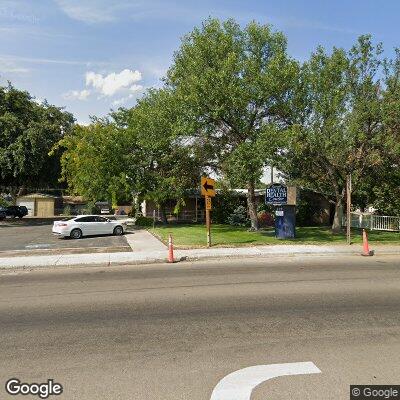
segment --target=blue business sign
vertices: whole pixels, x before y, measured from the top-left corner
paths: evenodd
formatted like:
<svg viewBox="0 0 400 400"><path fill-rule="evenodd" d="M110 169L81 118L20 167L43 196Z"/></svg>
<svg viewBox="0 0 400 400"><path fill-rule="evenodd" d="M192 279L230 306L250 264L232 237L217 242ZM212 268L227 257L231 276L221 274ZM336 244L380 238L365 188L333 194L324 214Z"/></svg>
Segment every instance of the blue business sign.
<svg viewBox="0 0 400 400"><path fill-rule="evenodd" d="M271 184L266 190L265 203L267 204L278 205L283 205L287 204L287 199L288 197L287 192L287 188L285 185L279 184Z"/></svg>

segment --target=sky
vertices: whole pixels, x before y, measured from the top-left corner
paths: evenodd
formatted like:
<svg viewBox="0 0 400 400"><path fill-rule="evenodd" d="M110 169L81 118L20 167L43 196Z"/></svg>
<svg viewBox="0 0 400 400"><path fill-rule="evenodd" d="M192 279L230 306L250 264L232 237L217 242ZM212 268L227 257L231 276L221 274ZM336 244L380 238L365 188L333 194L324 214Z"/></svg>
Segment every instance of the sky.
<svg viewBox="0 0 400 400"><path fill-rule="evenodd" d="M400 45L400 25L398 19L400 12L400 0L388 0L380 2L373 0L332 1L318 0L282 0L278 1L234 0L175 0L0 0L0 85L5 85L9 80L17 88L27 90L40 102L44 99L73 113L78 123L86 124L90 122L90 116L104 116L113 108L133 106L146 89L162 85L162 79L172 61L174 52L179 49L181 37L210 16L224 19L233 18L243 25L253 20L263 24L272 24L275 29L284 32L288 39L288 55L301 61L306 60L319 44L329 49L335 46L349 49L360 34L370 33L376 42L383 42L387 55L393 54L393 49Z"/></svg>

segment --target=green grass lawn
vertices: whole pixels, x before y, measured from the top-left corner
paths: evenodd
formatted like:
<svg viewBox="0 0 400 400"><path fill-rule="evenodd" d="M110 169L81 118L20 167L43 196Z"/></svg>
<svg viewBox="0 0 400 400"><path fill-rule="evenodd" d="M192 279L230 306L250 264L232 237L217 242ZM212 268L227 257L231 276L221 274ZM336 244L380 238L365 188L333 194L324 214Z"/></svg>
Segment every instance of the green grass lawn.
<svg viewBox="0 0 400 400"><path fill-rule="evenodd" d="M226 246L242 246L261 245L284 244L346 244L345 234L333 235L329 227L300 227L296 229L297 238L290 240L279 240L275 238L273 229L268 229L257 232L250 232L247 228L235 227L228 225L214 224L211 229L212 245L221 247ZM206 247L206 230L204 225L172 225L164 227L158 227L148 230L167 243L169 233L173 234L174 245L182 248L195 247ZM384 244L400 244L400 234L393 232L382 232L374 231L369 233L369 240L371 244L375 243ZM362 232L355 229L352 233L352 243L362 243Z"/></svg>

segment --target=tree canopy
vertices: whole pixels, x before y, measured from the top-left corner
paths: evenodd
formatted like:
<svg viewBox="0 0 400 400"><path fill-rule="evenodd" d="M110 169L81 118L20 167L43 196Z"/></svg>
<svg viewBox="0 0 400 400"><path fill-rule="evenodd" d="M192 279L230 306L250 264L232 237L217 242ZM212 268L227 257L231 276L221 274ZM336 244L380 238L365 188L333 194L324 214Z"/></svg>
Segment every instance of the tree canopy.
<svg viewBox="0 0 400 400"><path fill-rule="evenodd" d="M71 133L63 138L52 151L62 151L61 164L61 180L66 181L71 192L76 195L81 195L92 201L101 200L113 200L117 197L121 199L131 198L126 172L127 164L125 154L127 139L123 130L117 128L113 123L106 119L97 119L87 126L76 125Z"/></svg>
<svg viewBox="0 0 400 400"><path fill-rule="evenodd" d="M74 120L72 115L58 107L51 105L46 102L39 104L31 96L28 92L19 90L10 85L0 88L0 186L6 187L15 195L17 190L22 187L49 186L57 183L59 171L59 154L55 153L50 157L48 153L52 148L63 136L68 134L73 124Z"/></svg>
<svg viewBox="0 0 400 400"><path fill-rule="evenodd" d="M346 177L351 174L353 186L355 192L370 174L375 174L390 159L395 160L398 155L399 130L392 128L399 122L398 102L388 102L388 96L393 97L398 91L398 82L394 82L393 71L398 75L397 69L389 68L397 65L384 60L381 56L382 52L380 44L374 47L369 36L361 36L356 44L349 52L335 48L329 56L323 48L319 48L303 66L299 78L305 88L301 109L306 111L287 132L287 143L277 162L289 179L334 198L336 208L334 229L340 228L339 211L344 199Z"/></svg>
<svg viewBox="0 0 400 400"><path fill-rule="evenodd" d="M121 200L121 196L134 196L155 201L163 212L167 200L174 199L179 203L186 191L196 186L199 180L201 167L200 156L180 132L180 112L173 93L164 89L151 90L131 109L121 109L110 114L108 119L95 121L88 127L76 127L73 134L63 139L59 145L65 148L62 159L63 177L74 191L94 200L100 197Z"/></svg>
<svg viewBox="0 0 400 400"><path fill-rule="evenodd" d="M175 54L173 64L168 72L167 83L177 94L189 120L194 135L207 145L209 159L214 161L219 171L226 174L234 181L245 185L248 190L248 207L253 229L258 229L257 213L254 190L262 174L262 169L272 152L277 130L284 128L290 120L290 100L299 65L288 57L286 51L286 38L282 33L273 31L269 25L262 25L252 22L244 28L232 20L221 22L216 19L208 19L200 28L196 28L183 39L180 49Z"/></svg>
<svg viewBox="0 0 400 400"><path fill-rule="evenodd" d="M346 178L351 175L355 205L362 207L372 205L387 213L400 213L398 198L400 151L400 50L393 60L384 58L382 44L374 44L370 36L363 35L349 51L335 47L329 52L319 46L303 64L288 56L285 36L271 27L253 22L242 26L232 20L222 21L210 18L183 38L160 89L149 89L133 108L114 110L105 118L94 118L89 126L74 125L73 115L47 103L39 104L27 93L10 86L0 88L0 185L17 187L53 184L60 171L59 161L61 155L61 177L73 192L91 200L108 199L114 201L135 198L152 199L163 211L166 201L174 198L178 207L188 190L198 187L201 173L212 169L218 177L233 186L247 188L247 203L252 229L258 229L257 208L255 193L265 166L271 163L285 174L287 181L323 194L336 205L334 228L340 227L339 212L344 202Z"/></svg>

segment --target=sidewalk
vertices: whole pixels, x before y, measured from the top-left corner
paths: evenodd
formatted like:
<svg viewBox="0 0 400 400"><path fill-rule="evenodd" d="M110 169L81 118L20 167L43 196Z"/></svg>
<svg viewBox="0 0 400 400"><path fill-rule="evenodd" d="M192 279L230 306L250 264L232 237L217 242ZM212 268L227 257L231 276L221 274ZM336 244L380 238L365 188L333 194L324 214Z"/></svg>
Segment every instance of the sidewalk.
<svg viewBox="0 0 400 400"><path fill-rule="evenodd" d="M154 250L141 251L139 246L140 240L146 241L147 249L151 239L145 234L136 236L138 241L133 243L133 252L76 254L41 256L32 256L0 258L0 269L17 268L42 267L72 266L77 265L93 265L100 266L145 264L166 262L167 258L167 247L153 238L156 242L150 243L150 247L154 245ZM174 255L176 261L214 259L220 258L289 256L300 255L314 255L318 256L325 255L360 255L362 251L362 246L358 245L347 246L343 245L320 246L314 245L272 245L266 246L231 248L192 249L190 250L175 250ZM400 255L400 246L380 245L382 246L371 246L376 255Z"/></svg>
<svg viewBox="0 0 400 400"><path fill-rule="evenodd" d="M126 231L125 236L127 242L131 248L133 252L137 253L140 252L145 252L150 253L167 251L167 246L148 232L148 231L143 229L141 230Z"/></svg>

